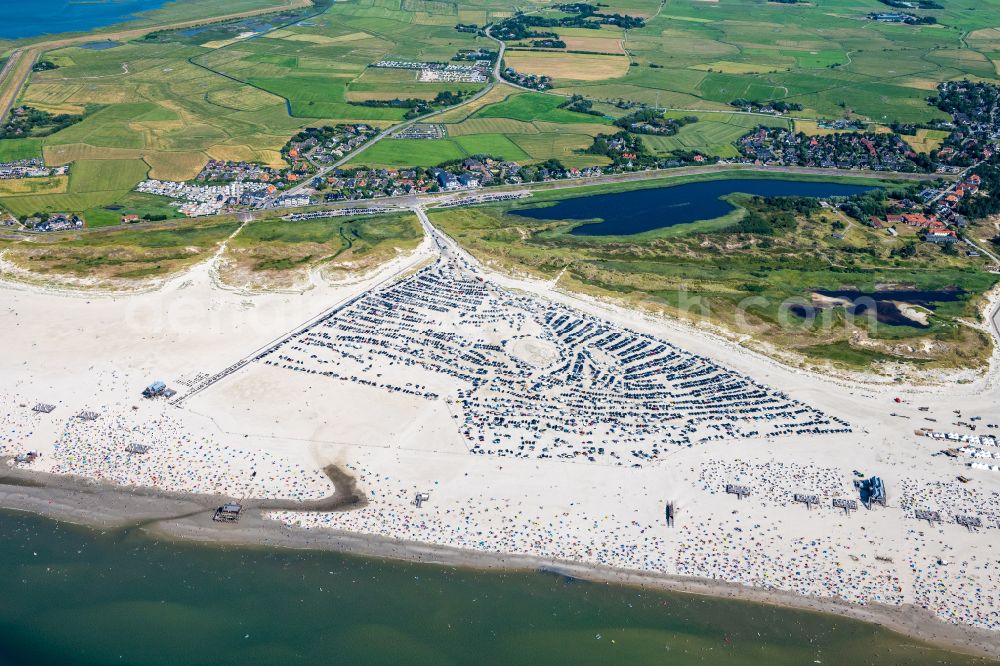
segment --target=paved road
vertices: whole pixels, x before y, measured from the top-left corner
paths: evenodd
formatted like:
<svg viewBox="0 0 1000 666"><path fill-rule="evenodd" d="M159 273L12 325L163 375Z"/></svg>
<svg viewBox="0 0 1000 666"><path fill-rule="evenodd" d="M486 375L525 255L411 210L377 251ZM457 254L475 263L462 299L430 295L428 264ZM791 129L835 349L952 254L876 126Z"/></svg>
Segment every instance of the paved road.
<svg viewBox="0 0 1000 666"><path fill-rule="evenodd" d="M501 70L506 48L505 43L501 40L494 38L490 32L492 26L484 30L485 36L495 42L498 46L498 53L493 68L493 74L494 80L499 81L501 78Z"/></svg>
<svg viewBox="0 0 1000 666"><path fill-rule="evenodd" d="M485 36L498 44L498 55L494 67L494 78L498 81L502 81L512 87L523 91L555 95L561 97L567 97L567 95L549 90L541 91L526 87L501 78L501 69L506 48L505 43L501 40L492 36L491 31L492 25L484 30ZM548 7L540 7L522 13L527 14L537 13Z"/></svg>
<svg viewBox="0 0 1000 666"><path fill-rule="evenodd" d="M967 245L990 258L999 268L1000 266L1000 258L988 249L967 238L963 239Z"/></svg>
<svg viewBox="0 0 1000 666"><path fill-rule="evenodd" d="M213 385L239 371L263 355L272 351L293 337L299 335L317 324L334 316L344 309L355 303L369 293L400 278L425 259L422 255L403 263L395 270L377 282L354 293L347 296L302 324L281 335L194 386L186 393L175 398L171 403L177 406ZM436 229L429 220L424 209L424 204L414 202L409 208L417 215L426 236L430 241L438 257L459 257L474 267L478 266L476 260L449 237Z"/></svg>
<svg viewBox="0 0 1000 666"><path fill-rule="evenodd" d="M10 57L4 68L3 74L0 78L0 123L4 120L18 98L21 90L30 75L33 66L39 55L34 49L18 49L11 53Z"/></svg>
<svg viewBox="0 0 1000 666"><path fill-rule="evenodd" d="M719 174L723 176L731 172L751 172L834 177L845 176L854 178L878 180L882 179L919 181L936 179L938 175L885 172L857 171L800 167L765 167L750 165L707 165L635 172L574 179L492 187L467 192L478 193L499 193L518 190L541 191L581 188L596 185L662 180L667 181L675 178L705 174ZM442 198L452 196L457 192L389 197L340 202L326 205L279 209L281 214L292 213L307 208L311 210L335 210L341 208L359 206L385 206L410 207L419 202L425 205L432 205ZM197 218L183 218L164 222L143 224L143 229L156 229L173 228L197 221L202 222L210 220L214 217L231 217L231 213ZM63 232L44 232L46 238L57 238L61 234L112 234L121 230L119 226ZM0 228L0 238L14 240L23 239L25 234L40 235L36 232L6 232ZM271 208L272 213L280 212Z"/></svg>
<svg viewBox="0 0 1000 666"><path fill-rule="evenodd" d="M20 57L21 53L21 49L16 49L10 53L10 54L5 62L3 67L0 71L0 83L2 83L10 71L14 66Z"/></svg>
<svg viewBox="0 0 1000 666"><path fill-rule="evenodd" d="M276 348L292 337L298 335L318 323L330 318L359 300L369 293L395 280L414 268L424 258L418 255L411 260L400 264L398 268L377 282L357 292L350 294L300 325L267 343L192 387L191 390L173 400L172 404L179 406L185 401L245 367L265 354ZM414 205L413 210L417 213L425 232L435 245L439 253L446 251L446 246L440 239L440 235L430 224L420 205Z"/></svg>
<svg viewBox="0 0 1000 666"><path fill-rule="evenodd" d="M433 111L422 116L391 126L377 135L371 140L337 162L322 169L308 181L280 194L284 196L299 194L309 187L309 183L313 178L320 177L356 158L360 154L378 142L412 125L429 120L436 116L472 103L489 93L499 83L524 91L537 92L501 78L501 69L506 48L503 41L493 37L487 28L484 32L486 37L498 44L498 53L492 71L492 80L481 90L462 102L453 106Z"/></svg>
<svg viewBox="0 0 1000 666"><path fill-rule="evenodd" d="M492 26L484 30L484 35L498 45L498 53L493 70L493 76L496 81L502 81L507 85L520 90L530 92L539 92L532 89L525 87L513 82L502 79L501 73L506 47L503 41L492 36L490 32Z"/></svg>
<svg viewBox="0 0 1000 666"><path fill-rule="evenodd" d="M1000 303L999 301L994 310L990 319L996 338L995 344L1000 345Z"/></svg>
<svg viewBox="0 0 1000 666"><path fill-rule="evenodd" d="M954 190L971 170L979 166L979 162L968 167L955 176L955 181L946 188L938 192L939 193L925 203L929 205L933 204Z"/></svg>
<svg viewBox="0 0 1000 666"><path fill-rule="evenodd" d="M498 57L497 64L494 68L494 78L481 90L460 103L443 109L439 109L415 118L394 125L381 132L370 140L336 162L321 169L308 180L291 189L276 195L276 196L286 196L299 194L309 187L313 179L324 176L328 173L354 159L363 152L380 141L406 128L418 123L424 122L436 116L472 103L489 93L496 85L499 78L496 74L498 65L500 61Z"/></svg>

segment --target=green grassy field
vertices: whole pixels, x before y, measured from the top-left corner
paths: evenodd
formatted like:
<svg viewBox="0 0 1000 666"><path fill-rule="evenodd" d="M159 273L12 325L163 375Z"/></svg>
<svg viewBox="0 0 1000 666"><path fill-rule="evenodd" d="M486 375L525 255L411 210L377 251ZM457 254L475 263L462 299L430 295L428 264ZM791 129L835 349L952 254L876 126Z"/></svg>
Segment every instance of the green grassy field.
<svg viewBox="0 0 1000 666"><path fill-rule="evenodd" d="M565 100L561 97L536 93L521 93L510 97L506 100L486 107L474 114L471 118L505 118L527 122L540 121L546 121L563 124L583 123L587 124L609 122L601 117L578 113L558 108Z"/></svg>
<svg viewBox="0 0 1000 666"><path fill-rule="evenodd" d="M896 26L873 23L864 18L868 12L885 10L885 6L873 0L834 0L820 4L787 5L740 0L721 0L715 4L692 0L671 0L670 6L643 28L629 31L627 46L637 65L624 77L611 82L577 83L563 92L578 92L597 98L626 98L684 108L711 108L712 103L723 105L739 97L758 99L783 99L803 104L809 114L837 116L847 112L874 120L920 121L940 116L938 112L924 103L929 83L967 75L996 78L990 58L996 47L991 36L976 30L996 25L1000 6L994 1L975 8L948 4L944 10L915 13L935 15L940 26Z"/></svg>
<svg viewBox="0 0 1000 666"><path fill-rule="evenodd" d="M331 218L311 220L290 224L279 219L256 221L248 225L233 239L232 247L256 248L262 243L273 243L293 245L298 244L340 242L344 240L340 232L346 230L352 236L373 244L386 240L398 238L413 240L421 236L419 225L415 226L416 217L409 213L405 214L351 218Z"/></svg>
<svg viewBox="0 0 1000 666"><path fill-rule="evenodd" d="M312 9L164 33L104 50L63 48L44 55L60 68L33 74L20 102L59 112L89 113L83 121L44 139L0 141L0 160L43 155L49 164L76 164L98 159L124 175L100 185L75 176L64 193L47 190L25 196L0 196L0 205L18 214L78 208L109 220L105 209L126 198L142 159L153 178L191 179L208 159L249 159L281 167L280 149L291 135L306 126L362 120L384 128L402 119L403 110L357 106L349 101L412 96L427 98L446 89L476 90L474 84L421 84L413 71L374 69L369 66L382 59L448 61L460 49L496 46L491 41L454 30L456 22L484 24L510 14L514 6L497 1L443 3L412 0L350 0L328 4L325 0ZM1000 51L1000 0L988 0L974 8L945 3L945 9L919 12L937 17L938 26L883 25L866 20L866 14L886 8L876 0L836 0L788 5L750 0L673 0L663 7L655 0L609 2L603 10L649 16L646 27L631 30L565 31L568 37L621 40L635 66L604 80L573 80L559 73L556 93L588 95L602 112L619 115L618 100L700 111L701 122L684 127L675 137L644 137L651 151L696 150L726 158L734 155L733 141L752 124L784 121L703 111L729 111L735 98L780 99L803 104L802 118L856 117L879 122L921 122L943 116L925 101L940 81L966 76L996 80ZM391 166L430 165L480 152L533 163L554 157L573 167L602 163L603 158L581 154L596 133L615 131L608 118L560 110L560 95L510 92L447 115L448 140L413 144L390 141L368 150L358 162ZM219 10L204 3L177 3L140 18L140 22L173 17L182 20ZM225 5L226 12L262 6L264 0L236 0ZM521 9L553 11L534 1ZM933 146L938 137L926 135L919 146Z"/></svg>
<svg viewBox="0 0 1000 666"><path fill-rule="evenodd" d="M456 15L401 8L400 4L375 0L356 0L345 3L320 3L313 9L153 35L106 50L62 48L44 56L60 65L56 70L34 73L20 101L57 112L89 113L83 121L46 138L0 142L0 160L43 155L49 164L82 164L81 176L72 178L68 192L20 198L0 196L0 204L17 215L82 207L95 218L110 219L98 210L128 196L142 159L152 177L176 180L192 179L209 159L250 159L281 167L279 151L289 137L305 126L360 121L386 126L401 120L404 110L351 105L347 99L383 99L394 95L428 97L444 90L476 91L477 84L420 84L413 71L372 70L367 67L381 58L447 60L460 49L477 45L476 37L453 31ZM464 147L451 145L447 156L501 147L514 159L525 157L523 151L499 136L463 140ZM109 171L121 171L119 176L95 183L87 161L101 159ZM263 0L239 0L226 6L228 12L261 5ZM302 16L325 9L329 10L303 22ZM476 17L485 23L489 13L483 9ZM238 39L249 32L254 38Z"/></svg>
<svg viewBox="0 0 1000 666"><path fill-rule="evenodd" d="M129 190L146 177L148 166L141 160L80 160L75 162L71 171L69 185L70 191L78 193Z"/></svg>
<svg viewBox="0 0 1000 666"><path fill-rule="evenodd" d="M98 280L125 280L165 275L189 266L207 257L227 237L238 227L233 221L189 223L185 226L166 229L143 229L129 228L117 232L52 237L30 244L14 244L8 247L6 258L41 275L57 276L86 277Z"/></svg>
<svg viewBox="0 0 1000 666"><path fill-rule="evenodd" d="M150 163L170 162L175 154L202 153L202 165L212 152L233 144L252 146L256 151L277 150L291 133L305 124L289 117L282 99L208 72L185 60L201 51L171 43L133 43L100 52L74 48L60 50L67 63L58 70L35 74L22 99L28 105L95 105L98 109L79 123L42 140L45 157L50 163L61 164L80 159L147 158ZM196 164L185 175L192 178L201 166ZM126 75L121 66L126 60L130 69ZM100 74L111 68L112 74Z"/></svg>
<svg viewBox="0 0 1000 666"><path fill-rule="evenodd" d="M832 362L838 365L863 369L869 367L875 363L897 361L893 356L864 348L853 347L846 341L841 340L831 343L804 347L799 351L808 357Z"/></svg>
<svg viewBox="0 0 1000 666"><path fill-rule="evenodd" d="M387 108L372 108L347 104L344 97L347 80L339 78L297 76L297 77L252 78L247 81L253 85L288 99L293 116L305 118L334 118L354 120L376 120L397 121L402 120L405 111L401 109Z"/></svg>
<svg viewBox="0 0 1000 666"><path fill-rule="evenodd" d="M0 205L19 217L23 217L38 212L70 212L81 213L91 226L103 226L111 216L101 213L101 209L121 201L128 197L131 189L146 176L148 165L140 159L124 160L109 159L105 160L78 160L73 163L67 185L58 192L39 194L23 193L4 195L0 187ZM16 183L33 184L36 180L39 184L52 179L28 179ZM115 223L119 216L114 214Z"/></svg>
<svg viewBox="0 0 1000 666"><path fill-rule="evenodd" d="M567 232L578 223L555 220L540 220L507 214L510 210L583 194L627 191L632 187L619 185L572 191L540 193L528 201L470 208L432 211L432 221L482 259L511 270L526 271L549 280L559 276L562 287L695 321L706 320L781 349L799 350L804 358L857 366L880 360L913 361L929 366L982 366L991 348L986 335L958 323L957 318L975 318L980 297L998 281L976 260L949 256L936 247L918 245L916 257L904 261L891 254L913 238L893 238L877 230L853 224L836 239L834 224L848 225L839 212L822 209L798 219L795 230L756 239L730 230L742 215L738 211L723 218L652 231L633 236L576 237ZM833 313L828 329L790 318L785 309L790 302L802 302L813 290L851 287L866 291L886 282L930 290L956 286L968 292L965 300L939 304L927 329L847 321L841 313ZM706 179L701 177L644 183L644 187ZM849 342L858 334L871 345L863 349ZM749 202L749 198L734 195L733 202ZM933 352L920 352L926 342Z"/></svg>
<svg viewBox="0 0 1000 666"><path fill-rule="evenodd" d="M500 134L471 134L448 139L430 140L406 139L385 139L359 154L350 164L389 167L398 167L410 165L423 166L435 166L445 162L475 155L489 155L515 161L531 161L531 156L512 140Z"/></svg>
<svg viewBox="0 0 1000 666"><path fill-rule="evenodd" d="M27 138L23 139L6 139L0 140L0 162L8 162L42 157L42 140L37 138Z"/></svg>
<svg viewBox="0 0 1000 666"><path fill-rule="evenodd" d="M439 91L461 89L474 92L483 86L476 84L442 84L417 82L414 71L383 71L367 69L370 64L386 56L404 60L448 60L460 48L472 46L476 38L453 30L452 26L420 20L420 12L399 11L399 3L384 3L371 0L358 0L348 3L337 3L329 11L305 23L289 24L260 38L244 40L213 49L197 57L194 61L212 71L247 82L256 87L284 98L293 116L305 118L334 118L350 120L399 121L405 112L400 109L374 108L352 105L347 102L396 97L431 97ZM393 4L398 11L389 11ZM219 42L201 42L211 45Z"/></svg>
<svg viewBox="0 0 1000 666"><path fill-rule="evenodd" d="M785 119L759 115L745 115L729 113L704 113L686 114L677 112L669 116L694 115L698 117L699 121L681 127L676 135L666 136L645 135L641 138L649 150L655 154L668 154L674 151L697 151L707 155L713 155L725 158L735 157L739 154L735 142L753 128L762 125L772 127L790 127L790 122Z"/></svg>
<svg viewBox="0 0 1000 666"><path fill-rule="evenodd" d="M65 176L51 176L49 177L41 177L21 179L8 179L0 180L0 198L26 198L44 195L61 194L67 192L69 178Z"/></svg>
<svg viewBox="0 0 1000 666"><path fill-rule="evenodd" d="M318 267L328 272L347 271L364 271L390 258L398 252L412 250L422 240L422 230L415 214L400 214L355 218L333 218L291 223L279 220L259 220L248 225L226 245L224 278L230 282L257 287L287 286L300 279L307 270Z"/></svg>
<svg viewBox="0 0 1000 666"><path fill-rule="evenodd" d="M395 167L411 165L422 166L435 166L440 163L465 157L467 153L453 140L385 139L367 149L350 162L351 166L361 165Z"/></svg>
<svg viewBox="0 0 1000 666"><path fill-rule="evenodd" d="M128 215L149 216L153 219L158 220L178 219L183 217L176 208L171 205L171 200L153 195L134 192L129 193L116 197L114 201L106 204L92 207L84 211L87 228L95 228L117 226L121 224L121 216Z"/></svg>
<svg viewBox="0 0 1000 666"><path fill-rule="evenodd" d="M534 134L515 135L510 138L535 161L543 161L549 158L557 158L567 166L579 167L604 164L609 163L609 159L603 156L585 155L580 152L590 146L593 142L592 136L584 134L567 133L557 132L549 132Z"/></svg>
<svg viewBox="0 0 1000 666"><path fill-rule="evenodd" d="M470 155L481 154L486 154L514 161L527 161L532 158L510 139L502 134L474 134L455 138L454 142L466 153Z"/></svg>

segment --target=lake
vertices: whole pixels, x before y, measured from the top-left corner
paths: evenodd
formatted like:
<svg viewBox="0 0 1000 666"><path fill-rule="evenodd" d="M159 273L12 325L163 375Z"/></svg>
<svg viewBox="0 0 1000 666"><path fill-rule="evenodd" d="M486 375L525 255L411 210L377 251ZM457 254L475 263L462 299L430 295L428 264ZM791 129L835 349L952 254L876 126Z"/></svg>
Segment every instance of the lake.
<svg viewBox="0 0 1000 666"><path fill-rule="evenodd" d="M159 8L170 0L110 0L85 2L61 0L31 0L27 2L2 2L3 20L0 24L0 39L17 39L64 32L83 32L133 19L135 14Z"/></svg>
<svg viewBox="0 0 1000 666"><path fill-rule="evenodd" d="M735 207L720 197L736 193L766 196L796 196L819 197L850 196L874 189L873 187L826 182L774 179L719 179L678 185L564 199L549 207L511 210L511 214L542 220L602 220L574 227L569 233L575 235L590 236L628 235L720 217L734 211Z"/></svg>
<svg viewBox="0 0 1000 666"><path fill-rule="evenodd" d="M335 553L208 546L157 540L137 530L95 531L24 514L0 512L0 665L190 664L434 664L646 664L742 666L797 664L973 664L977 660L922 646L878 627L837 617L740 602L587 583L543 573L489 573L343 556Z"/></svg>

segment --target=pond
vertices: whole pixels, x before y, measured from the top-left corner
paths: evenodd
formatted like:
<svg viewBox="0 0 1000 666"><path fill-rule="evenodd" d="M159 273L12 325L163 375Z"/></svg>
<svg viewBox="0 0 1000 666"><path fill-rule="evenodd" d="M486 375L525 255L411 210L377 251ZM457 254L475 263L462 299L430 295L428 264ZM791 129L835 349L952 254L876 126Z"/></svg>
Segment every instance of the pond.
<svg viewBox="0 0 1000 666"><path fill-rule="evenodd" d="M512 210L511 214L542 220L601 220L574 227L570 234L582 236L630 235L668 227L721 217L735 210L735 206L720 198L735 193L765 196L844 197L869 191L875 187L827 182L783 179L755 179L729 178L662 187L580 197L562 200L549 207Z"/></svg>
<svg viewBox="0 0 1000 666"><path fill-rule="evenodd" d="M80 45L80 48L91 50L106 50L120 46L121 46L121 42L110 41L92 42Z"/></svg>
<svg viewBox="0 0 1000 666"><path fill-rule="evenodd" d="M895 326L903 326L921 329L931 328L925 317L917 308L933 312L939 303L962 301L967 293L959 289L947 289L928 291L904 289L892 289L864 292L854 289L818 290L814 292L812 305L792 305L789 310L797 316L804 319L813 319L819 310L841 307L849 314L855 316L871 315L874 309L874 317L877 322Z"/></svg>

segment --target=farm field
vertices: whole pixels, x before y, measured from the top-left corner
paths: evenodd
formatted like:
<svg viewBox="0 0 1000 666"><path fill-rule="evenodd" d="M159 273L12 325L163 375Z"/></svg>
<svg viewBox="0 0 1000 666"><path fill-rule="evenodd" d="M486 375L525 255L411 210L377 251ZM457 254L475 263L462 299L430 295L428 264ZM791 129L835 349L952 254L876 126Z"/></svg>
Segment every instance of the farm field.
<svg viewBox="0 0 1000 666"><path fill-rule="evenodd" d="M436 166L442 163L476 155L488 155L509 160L525 162L532 158L513 141L502 134L471 134L453 138L434 140L408 139L386 139L358 155L350 164L383 167L420 166Z"/></svg>
<svg viewBox="0 0 1000 666"><path fill-rule="evenodd" d="M349 163L350 166L397 167L410 165L417 166L435 166L441 163L466 157L467 153L453 140L386 139L365 150Z"/></svg>
<svg viewBox="0 0 1000 666"><path fill-rule="evenodd" d="M485 152L528 163L557 158L569 166L601 165L607 158L582 154L596 134L617 132L609 118L559 109L567 94L584 94L602 114L621 115L620 103L637 102L699 115L700 122L684 127L676 136L643 138L650 151L696 150L726 158L734 155L733 141L753 125L785 121L725 113L734 99L778 99L803 105L795 127L809 133L824 133L808 119L853 117L883 128L893 122L920 123L945 117L926 101L940 81L968 76L998 81L1000 0L990 0L975 9L947 3L944 9L914 12L935 17L938 25L889 25L869 21L866 14L886 7L876 0L841 0L793 5L742 0L673 0L663 8L657 0L623 0L606 3L602 11L648 17L646 26L627 30L606 25L599 30L560 27L553 30L568 45L562 50L507 50L507 64L518 70L553 76L556 94L527 93L500 82L480 100L442 113L434 120L446 126L446 140L413 144L388 140L363 152L357 162L387 166L428 165ZM58 68L33 73L19 102L55 113L83 114L83 120L49 136L0 140L0 161L43 156L48 164L74 166L96 160L125 174L95 189L87 180L0 187L0 205L17 214L72 209L94 219L107 219L107 207L127 197L141 166L150 177L168 180L192 179L209 159L256 161L279 168L284 162L279 151L290 136L307 126L361 121L383 129L401 121L405 110L358 103L409 97L427 100L444 91L475 92L482 84L421 83L415 71L371 68L382 59L449 62L461 49L496 48L491 40L454 29L456 22L484 25L512 15L513 6L496 1L444 3L415 0L320 0L313 7L153 34L105 49L62 47L43 55ZM166 6L141 21L211 11L201 2ZM921 128L907 141L924 153L940 144L941 135ZM238 0L225 7L234 12L262 5L260 0ZM556 15L540 1L519 8Z"/></svg>
<svg viewBox="0 0 1000 666"><path fill-rule="evenodd" d="M581 150L591 145L594 135L616 131L608 118L575 112L559 108L564 101L562 97L530 92L516 92L504 85L505 90L494 97L499 100L466 114L458 114L459 109L441 114L435 121L456 120L444 123L448 139L430 141L395 139L385 140L363 152L351 163L372 166L395 167L408 165L435 166L443 162L478 154L487 154L525 163L542 162L551 158L559 159L568 166L582 167L607 163L607 158L578 154Z"/></svg>
<svg viewBox="0 0 1000 666"><path fill-rule="evenodd" d="M558 39L567 45L563 48L557 48L545 47L545 51L560 52L578 52L590 54L626 55L626 51L623 47L623 41L626 36L625 30L619 27L605 25L598 30L583 28L561 27L552 28ZM512 51L534 48L532 38L510 43Z"/></svg>
<svg viewBox="0 0 1000 666"><path fill-rule="evenodd" d="M940 130L932 130L924 128L916 129L916 135L912 136L904 136L904 138L916 151L927 153L939 147L943 141L947 136L947 132Z"/></svg>
<svg viewBox="0 0 1000 666"><path fill-rule="evenodd" d="M251 160L279 167L285 164L278 152L292 134L309 125L357 121L385 127L401 119L404 110L355 106L347 102L360 99L383 99L407 93L426 98L455 86L418 83L412 71L380 75L366 66L384 57L446 59L476 39L456 33L451 27L429 27L426 22L413 23L415 16L390 12L370 1L337 7L336 17L324 12L331 5L322 1L311 9L152 35L107 49L63 48L45 54L59 69L34 73L20 100L24 104L58 112L85 113L84 120L48 137L0 141L0 161L44 156L51 165L83 163L100 159L112 171L125 167L118 182L96 187L85 178L70 181L67 186L35 185L38 197L10 197L10 190L0 190L0 204L18 216L37 211L53 212L74 209L90 218L134 187L140 164L150 177L171 180L192 179L209 159ZM233 40L235 34L260 33L260 38ZM409 77L403 91L395 74ZM438 31L438 39L428 38L425 30ZM507 148L517 158L519 152L512 143ZM463 84L465 90L475 90L482 86ZM306 14L317 14L307 21L300 20Z"/></svg>
<svg viewBox="0 0 1000 666"><path fill-rule="evenodd" d="M558 31L559 38L566 43L566 51L579 51L593 53L601 53L617 55L625 55L626 51L623 47L622 41L624 37L623 30L616 34L606 34L612 31L602 29L597 35L593 36L579 33L594 31L584 30L578 30L570 35L568 28Z"/></svg>
<svg viewBox="0 0 1000 666"><path fill-rule="evenodd" d="M66 193L68 186L69 178L65 176L54 176L52 177L11 180L0 180L0 197L8 196L13 197L26 197L30 195L44 195Z"/></svg>
<svg viewBox="0 0 1000 666"><path fill-rule="evenodd" d="M511 138L535 161L543 161L550 158L559 159L565 166L580 168L591 166L598 166L609 163L609 159L603 156L579 154L592 144L592 137L586 134L555 132L542 132L537 134L516 135Z"/></svg>
<svg viewBox="0 0 1000 666"><path fill-rule="evenodd" d="M940 26L879 25L864 18L869 13L886 7L873 0L835 0L831 3L794 5L733 0L708 3L697 0L676 0L644 27L628 31L626 47L637 65L620 78L571 83L557 87L557 92L583 94L596 99L626 98L646 102L681 108L713 108L707 104L725 104L737 98L780 99L803 104L806 115L833 117L848 115L879 121L922 122L941 115L924 101L938 81L964 76L997 77L992 59L998 45L991 30L997 23L997 3L973 9L947 3L946 9L915 12L935 16Z"/></svg>
<svg viewBox="0 0 1000 666"><path fill-rule="evenodd" d="M789 127L789 120L768 116L727 113L675 113L667 115L677 116L692 115L697 117L699 121L681 127L677 134L670 136L643 135L642 140L653 154L668 154L673 151L696 151L726 159L739 155L735 142L756 126L781 127Z"/></svg>
<svg viewBox="0 0 1000 666"><path fill-rule="evenodd" d="M512 98L510 105L489 107L486 114L476 114L460 122L445 124L449 137L467 148L472 137L488 136L506 138L504 150L481 150L473 152L485 152L528 163L536 163L555 158L567 166L580 168L605 164L611 160L602 156L580 154L593 143L593 136L615 132L615 128L607 124L607 119L597 116L580 114L553 107L551 97L529 95L528 99ZM509 113L521 119L493 116L502 113ZM522 157L508 157L508 154L520 154ZM513 144L515 153L506 144Z"/></svg>
<svg viewBox="0 0 1000 666"><path fill-rule="evenodd" d="M420 12L390 11L387 3L359 0L355 2L334 4L329 10L305 23L286 25L257 39L250 39L205 53L195 61L208 69L240 80L286 99L291 116L303 118L335 118L352 121L400 121L403 116L403 109L356 106L349 102L411 97L428 98L444 90L476 92L482 84L452 84L420 83L413 70L371 70L368 66L381 59L448 61L460 48L468 48L476 42L473 36L456 32L453 27L458 18L444 14L437 20Z"/></svg>
<svg viewBox="0 0 1000 666"><path fill-rule="evenodd" d="M488 154L514 161L525 161L531 158L508 137L500 133L488 134L474 134L457 137L453 140L462 150L471 155L476 154Z"/></svg>
<svg viewBox="0 0 1000 666"><path fill-rule="evenodd" d="M487 106L475 112L470 118L506 118L525 122L544 121L563 124L579 124L610 123L599 116L583 114L559 108L565 100L558 96L529 92L513 95L498 103Z"/></svg>
<svg viewBox="0 0 1000 666"><path fill-rule="evenodd" d="M138 182L146 177L148 166L141 160L114 159L110 160L80 160L73 163L69 176L5 181L0 181L0 203L13 214L23 217L36 213L69 212L83 213L88 222L92 213L98 216L98 209L112 204L127 196L129 192Z"/></svg>
<svg viewBox="0 0 1000 666"><path fill-rule="evenodd" d="M630 67L628 57L615 55L597 55L552 51L522 51L515 50L507 52L505 62L520 73L542 75L548 75L558 82L563 81L600 81L617 78L625 75Z"/></svg>
<svg viewBox="0 0 1000 666"><path fill-rule="evenodd" d="M448 123L457 123L469 118L480 110L484 108L500 102L518 93L517 89L503 82L497 82L492 89L477 99L439 114L435 117L435 122Z"/></svg>
<svg viewBox="0 0 1000 666"><path fill-rule="evenodd" d="M75 192L95 192L125 190L129 190L146 177L148 167L142 160L80 160L75 163L70 175L70 189Z"/></svg>
<svg viewBox="0 0 1000 666"><path fill-rule="evenodd" d="M250 153L279 148L300 124L287 117L281 100L201 70L184 59L193 50L170 44L133 43L98 51L72 47L55 52L62 64L58 70L36 73L22 97L23 104L76 104L91 109L82 121L46 138L30 140L39 143L49 165L71 164L71 175L80 162L86 175L89 160L101 161L109 174L119 172L117 180L95 188L87 179L71 180L69 195L63 199L41 199L37 205L3 199L0 203L18 215L27 208L52 212L83 205L89 208L106 205L129 190L151 169L160 178L190 178L197 174L215 147L236 144L256 147ZM129 73L125 74L121 63L128 61ZM233 107L236 99L243 108Z"/></svg>
<svg viewBox="0 0 1000 666"><path fill-rule="evenodd" d="M8 162L26 159L42 158L42 143L41 139L33 138L25 138L23 139L4 139L0 140L0 162Z"/></svg>

